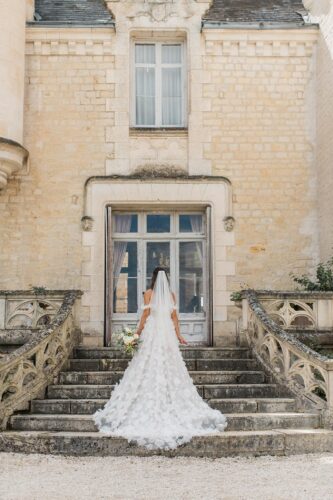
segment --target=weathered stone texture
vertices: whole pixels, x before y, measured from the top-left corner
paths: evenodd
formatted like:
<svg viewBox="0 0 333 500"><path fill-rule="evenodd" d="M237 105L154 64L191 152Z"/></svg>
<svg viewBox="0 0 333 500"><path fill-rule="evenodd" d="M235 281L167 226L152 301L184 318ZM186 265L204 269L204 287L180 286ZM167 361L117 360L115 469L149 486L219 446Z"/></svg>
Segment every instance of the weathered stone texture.
<svg viewBox="0 0 333 500"><path fill-rule="evenodd" d="M254 45L250 40L242 42L234 40L222 43L223 33L218 35L207 34L205 63L204 68L206 82L203 86L203 98L206 103L203 122L207 134L204 144L205 156L212 161L214 173L225 176L231 180L233 189L234 214L236 221L236 245L229 248L228 258L237 262L237 281L242 280L252 286L258 286L259 282L270 288L290 286L289 272L311 267L317 255L315 171L311 125L315 109L315 100L313 90L313 56L287 44L282 50L283 42L271 46L263 41ZM284 56L284 50L288 51L288 56Z"/></svg>
<svg viewBox="0 0 333 500"><path fill-rule="evenodd" d="M114 64L114 55L58 56L31 55L27 57L25 125L25 143L31 154L29 174L11 182L9 188L0 198L2 204L0 268L2 288L25 287L32 285L44 285L50 288L69 288L81 286L80 267L85 257L82 252L80 221L83 203L83 185L90 175L105 174L105 161L113 155L114 145L111 138L107 140L107 128L114 123L114 111L107 109L107 103L114 95L114 84L106 83L107 75Z"/></svg>
<svg viewBox="0 0 333 500"><path fill-rule="evenodd" d="M291 30L201 30L202 16L209 7L209 2L134 2L107 2L116 20L116 31L111 27L53 27L29 25L26 32L25 145L30 154L29 172L11 180L7 189L0 197L1 221L0 286L7 289L37 285L52 288L82 288L85 292L80 320L85 331L95 331L101 343L104 318L104 205L109 202L147 204L159 201L164 207L171 203L213 204L213 253L215 342L235 342L235 322L240 312L231 307L230 292L245 281L249 286L278 288L290 285L289 271L305 271L315 263L318 252L318 232L316 224L316 178L314 166L312 123L314 114L315 90L313 86L314 56L317 32L314 28ZM179 40L186 43L188 130L148 132L132 131L131 68L132 39L153 40L158 39ZM207 199L204 185L189 185L184 200L183 186L165 189L163 182L157 191L138 179L128 189L106 180L105 186L84 188L86 180L94 175L128 174L146 167L179 169L191 175L220 175L230 179L232 185L222 190L218 181L213 196ZM83 215L94 218L92 231L82 233L80 220ZM236 222L234 232L226 232L223 218L234 215ZM88 338L87 343L95 344L96 338Z"/></svg>
<svg viewBox="0 0 333 500"><path fill-rule="evenodd" d="M313 7L314 19L320 23L321 30L318 44L317 81L317 117L316 115L317 127L316 160L318 171L318 188L320 243L321 260L326 260L332 256L333 242L333 226L332 222L333 206L333 199L332 195L333 183L333 82L333 1L326 0L321 2L314 2Z"/></svg>

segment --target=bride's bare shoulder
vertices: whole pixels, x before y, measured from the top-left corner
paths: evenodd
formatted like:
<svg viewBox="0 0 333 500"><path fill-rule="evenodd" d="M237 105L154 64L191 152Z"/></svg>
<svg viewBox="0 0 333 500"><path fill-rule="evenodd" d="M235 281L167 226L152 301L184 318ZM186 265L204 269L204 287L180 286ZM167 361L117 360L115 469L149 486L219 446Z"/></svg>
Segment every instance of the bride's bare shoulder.
<svg viewBox="0 0 333 500"><path fill-rule="evenodd" d="M152 294L152 289L149 289L145 291L144 294L144 298L145 302L148 301L148 303L150 299Z"/></svg>

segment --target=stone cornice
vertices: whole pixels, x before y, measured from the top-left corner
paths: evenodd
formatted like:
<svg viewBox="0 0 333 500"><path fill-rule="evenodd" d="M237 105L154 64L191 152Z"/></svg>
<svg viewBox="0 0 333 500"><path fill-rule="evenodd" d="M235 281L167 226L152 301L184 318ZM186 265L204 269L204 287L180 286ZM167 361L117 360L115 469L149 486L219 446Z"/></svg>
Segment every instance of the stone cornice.
<svg viewBox="0 0 333 500"><path fill-rule="evenodd" d="M96 27L70 27L48 26L42 27L27 27L26 34L26 55L114 55L113 43L114 27L110 26Z"/></svg>
<svg viewBox="0 0 333 500"><path fill-rule="evenodd" d="M225 55L283 57L305 57L311 55L318 37L318 28L309 28L302 30L297 29L279 30L257 30L237 29L233 30L223 29L203 29L206 49L206 55L220 54ZM54 27L50 26L44 27L27 27L26 41L26 55L115 55L115 49L113 45L115 33L113 26L103 27Z"/></svg>
<svg viewBox="0 0 333 500"><path fill-rule="evenodd" d="M248 57L255 56L280 57L304 57L312 55L316 43L318 38L318 30L315 28L311 29L305 30L276 30L264 31L232 30L234 31L220 29L203 31L205 37L206 55L225 55L244 56Z"/></svg>

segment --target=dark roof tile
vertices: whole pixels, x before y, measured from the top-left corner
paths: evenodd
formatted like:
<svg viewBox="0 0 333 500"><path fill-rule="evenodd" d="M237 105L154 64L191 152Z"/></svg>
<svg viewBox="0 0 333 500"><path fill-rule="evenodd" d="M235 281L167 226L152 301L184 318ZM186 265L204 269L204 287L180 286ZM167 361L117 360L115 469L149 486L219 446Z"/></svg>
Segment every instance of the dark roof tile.
<svg viewBox="0 0 333 500"><path fill-rule="evenodd" d="M35 24L68 24L101 25L113 23L113 18L111 13L108 9L104 0L35 0Z"/></svg>
<svg viewBox="0 0 333 500"><path fill-rule="evenodd" d="M306 13L302 1L303 0L214 0L211 6L203 17L204 21L216 23L233 23L256 24L260 23L275 24L284 24L303 25L304 21L301 13Z"/></svg>

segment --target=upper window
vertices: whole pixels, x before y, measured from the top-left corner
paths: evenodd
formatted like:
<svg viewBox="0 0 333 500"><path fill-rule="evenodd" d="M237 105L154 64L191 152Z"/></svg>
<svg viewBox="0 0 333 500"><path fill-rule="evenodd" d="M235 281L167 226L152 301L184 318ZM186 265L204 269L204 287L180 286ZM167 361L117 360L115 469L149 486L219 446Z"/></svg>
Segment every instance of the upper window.
<svg viewBox="0 0 333 500"><path fill-rule="evenodd" d="M135 108L134 125L137 127L185 127L184 77L184 46L180 43L136 43L134 52L135 62Z"/></svg>

